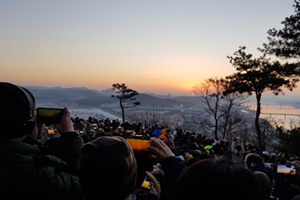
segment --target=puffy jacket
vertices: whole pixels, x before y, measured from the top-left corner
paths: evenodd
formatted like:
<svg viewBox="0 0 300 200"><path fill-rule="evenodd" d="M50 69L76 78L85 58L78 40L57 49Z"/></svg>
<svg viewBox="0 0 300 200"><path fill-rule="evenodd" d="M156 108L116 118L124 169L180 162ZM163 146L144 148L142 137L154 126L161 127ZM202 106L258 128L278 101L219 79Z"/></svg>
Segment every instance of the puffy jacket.
<svg viewBox="0 0 300 200"><path fill-rule="evenodd" d="M65 149L61 149L61 155L66 158L66 162L52 155L42 155L42 153L36 145L32 145L21 142L16 142L0 143L0 199L32 199L30 200L39 199L47 200L53 199L57 200L62 199L82 199L82 192L78 176L71 175L72 167L65 162L74 163L78 156L73 153L70 153L74 147L82 145L82 141L79 136L70 134L62 137L61 140L62 145L65 144Z"/></svg>
<svg viewBox="0 0 300 200"><path fill-rule="evenodd" d="M167 133L166 129L162 129L162 131L160 132L162 132L160 136L159 135L159 139L168 139L166 135Z"/></svg>
<svg viewBox="0 0 300 200"><path fill-rule="evenodd" d="M159 130L157 130L152 133L152 137L153 136L157 138L159 138L159 137L162 133L162 131L158 129Z"/></svg>

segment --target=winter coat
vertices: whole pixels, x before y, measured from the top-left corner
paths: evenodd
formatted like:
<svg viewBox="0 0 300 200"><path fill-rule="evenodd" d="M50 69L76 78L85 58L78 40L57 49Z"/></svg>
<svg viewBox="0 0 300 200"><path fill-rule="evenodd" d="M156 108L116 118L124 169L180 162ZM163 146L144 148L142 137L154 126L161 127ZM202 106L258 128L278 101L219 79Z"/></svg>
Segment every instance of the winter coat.
<svg viewBox="0 0 300 200"><path fill-rule="evenodd" d="M21 142L16 142L0 143L0 199L29 199L33 200L38 199L48 200L53 199L57 200L62 199L66 200L69 199L82 199L82 192L78 177L71 174L74 169L73 165L77 163L79 158L77 154L78 150L74 149L82 145L82 140L79 136L75 136L74 133L64 133L67 135L62 136L60 142L62 146L60 154L64 157L66 162L58 158L52 155L42 155L42 153L36 145L32 145Z"/></svg>
<svg viewBox="0 0 300 200"><path fill-rule="evenodd" d="M166 135L167 133L166 129L162 129L162 131L160 132L162 132L160 136L159 135L159 139L168 139Z"/></svg>
<svg viewBox="0 0 300 200"><path fill-rule="evenodd" d="M158 129L159 130L157 130L152 133L152 137L153 136L157 138L159 138L159 137L162 133L162 131Z"/></svg>
<svg viewBox="0 0 300 200"><path fill-rule="evenodd" d="M166 186L167 184L166 190L168 190L169 191L171 187L172 187L176 180L182 172L186 169L186 165L184 161L181 159L177 157L173 156L165 158L161 163L163 169L166 181Z"/></svg>

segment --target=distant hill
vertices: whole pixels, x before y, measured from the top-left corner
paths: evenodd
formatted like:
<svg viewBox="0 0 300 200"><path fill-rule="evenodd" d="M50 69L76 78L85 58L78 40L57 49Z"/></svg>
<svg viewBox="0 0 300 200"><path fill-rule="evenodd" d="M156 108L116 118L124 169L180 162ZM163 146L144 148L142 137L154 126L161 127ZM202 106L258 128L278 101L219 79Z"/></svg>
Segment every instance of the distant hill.
<svg viewBox="0 0 300 200"><path fill-rule="evenodd" d="M114 104L118 103L117 99L112 98L111 95L116 94L115 90L109 89L100 91L96 90L91 90L87 88L83 87L62 88L60 87L48 87L28 86L24 87L33 93L35 97L37 102L43 102L56 104L61 105L74 105L72 104L85 105L98 106L102 104ZM200 101L198 96L181 96L173 97L165 95L156 95L152 93L141 93L135 98L141 102L143 106L147 106L151 105L172 107L180 105L187 107L199 106L201 107L205 106ZM271 105L292 106L300 110L300 105L298 96L287 95L280 95L276 96L270 93L267 93L262 95L261 103L265 105ZM253 103L257 103L254 94L245 100Z"/></svg>
<svg viewBox="0 0 300 200"><path fill-rule="evenodd" d="M160 106L171 107L178 107L182 106L187 107L191 107L195 106L193 103L184 101L177 101L179 100L165 98L163 99L156 97L151 96L147 94L143 94L143 93L136 96L136 100L140 102L141 102L142 105Z"/></svg>
<svg viewBox="0 0 300 200"><path fill-rule="evenodd" d="M96 92L104 96L108 96L111 97L111 95L115 95L116 93L117 92L111 89L107 89L105 90L98 91Z"/></svg>
<svg viewBox="0 0 300 200"><path fill-rule="evenodd" d="M26 87L35 97L37 103L41 102L44 103L61 104L66 105L79 104L79 105L84 103L85 104L97 105L103 100L108 98L94 91L90 90L86 88L65 88L57 87L53 88L37 87Z"/></svg>
<svg viewBox="0 0 300 200"><path fill-rule="evenodd" d="M200 102L198 101L200 101L198 96L178 96L180 97L175 97L172 99L179 101L191 102L196 104Z"/></svg>
<svg viewBox="0 0 300 200"><path fill-rule="evenodd" d="M37 87L29 86L25 87L35 96L37 103L49 104L53 104L62 106L75 105L98 106L103 104L110 105L116 104L116 107L118 107L118 99L110 97L113 94L117 93L111 89L103 90L104 91L90 90L84 87L78 88L74 87L72 88L68 88L54 87L50 88L44 87ZM194 103L187 101L188 100L182 101L181 99L161 98L156 97L146 94L142 93L136 96L135 95L136 100L140 102L142 107L152 106L165 107L184 107L186 108L195 106Z"/></svg>

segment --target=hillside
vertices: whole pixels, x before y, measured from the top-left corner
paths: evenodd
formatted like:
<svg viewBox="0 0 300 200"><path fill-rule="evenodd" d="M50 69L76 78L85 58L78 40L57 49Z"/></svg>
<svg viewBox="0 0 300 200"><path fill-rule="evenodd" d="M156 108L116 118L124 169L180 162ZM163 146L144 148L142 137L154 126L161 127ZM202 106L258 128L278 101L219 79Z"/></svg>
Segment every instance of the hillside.
<svg viewBox="0 0 300 200"><path fill-rule="evenodd" d="M98 106L115 107L119 107L118 103L118 99L110 97L111 95L116 93L113 90L109 89L102 91L90 90L86 88L65 88L57 87L53 88L39 87L32 87L28 86L30 87L25 87L35 96L37 104L51 104L61 106L83 106ZM182 101L179 99L164 98L164 99L141 93L134 98L141 103L140 108L145 107L154 107L152 106L161 107L183 107L188 108L196 106L194 103L186 101Z"/></svg>

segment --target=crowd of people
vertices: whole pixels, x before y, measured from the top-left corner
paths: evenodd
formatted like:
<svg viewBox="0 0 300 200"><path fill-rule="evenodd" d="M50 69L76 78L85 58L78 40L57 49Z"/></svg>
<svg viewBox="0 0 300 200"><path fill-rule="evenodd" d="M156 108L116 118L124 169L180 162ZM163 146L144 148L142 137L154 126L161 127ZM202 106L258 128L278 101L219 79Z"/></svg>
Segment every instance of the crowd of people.
<svg viewBox="0 0 300 200"><path fill-rule="evenodd" d="M300 199L300 161L284 153L275 153L261 152L254 144L245 144L240 138L236 137L231 142L180 129L172 130L155 123L150 126L141 122L127 121L123 123L117 120L89 118L85 119L78 117L72 118L68 109L64 107L64 113L59 124L49 124L37 123L35 115L35 98L28 90L22 87L8 83L0 83L0 99L1 111L0 124L1 128L0 137L0 199L73 199L88 200L93 199L142 200L213 199L251 200L262 199ZM280 164L291 168L291 173L281 173L276 167Z"/></svg>

